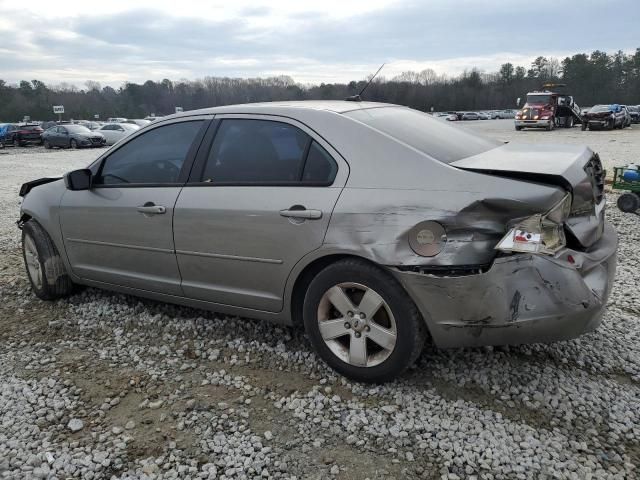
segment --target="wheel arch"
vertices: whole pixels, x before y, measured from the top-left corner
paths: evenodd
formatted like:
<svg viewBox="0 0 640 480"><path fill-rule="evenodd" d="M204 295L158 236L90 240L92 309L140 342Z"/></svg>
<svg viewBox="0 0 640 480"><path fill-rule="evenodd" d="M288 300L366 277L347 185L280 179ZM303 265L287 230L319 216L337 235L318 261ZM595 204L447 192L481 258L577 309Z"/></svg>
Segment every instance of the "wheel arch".
<svg viewBox="0 0 640 480"><path fill-rule="evenodd" d="M320 271L332 264L345 259L354 259L365 262L380 268L380 265L362 256L351 253L344 252L340 253L331 253L315 258L305 265L295 277L291 290L289 302L291 321L292 325L296 327L303 327L303 312L304 296L310 283Z"/></svg>

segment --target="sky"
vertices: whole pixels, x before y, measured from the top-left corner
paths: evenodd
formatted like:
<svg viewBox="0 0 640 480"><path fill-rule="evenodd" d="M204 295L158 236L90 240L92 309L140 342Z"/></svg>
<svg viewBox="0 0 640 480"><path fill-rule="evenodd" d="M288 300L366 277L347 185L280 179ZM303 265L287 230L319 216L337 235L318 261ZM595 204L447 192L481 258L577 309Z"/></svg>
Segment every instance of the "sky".
<svg viewBox="0 0 640 480"><path fill-rule="evenodd" d="M89 79L104 85L118 86L127 81L196 79L209 76L252 77L288 75L301 84L343 82L364 79L383 63L387 63L381 75L390 78L404 71L430 68L441 74L456 75L475 66L485 72L495 71L505 62L526 66L538 55L559 57L600 49L610 52L621 50L631 52L640 46L640 0L474 0L224 0L110 0L106 1L40 0L0 0L0 78L10 83L36 79L52 84L68 83L81 86Z"/></svg>

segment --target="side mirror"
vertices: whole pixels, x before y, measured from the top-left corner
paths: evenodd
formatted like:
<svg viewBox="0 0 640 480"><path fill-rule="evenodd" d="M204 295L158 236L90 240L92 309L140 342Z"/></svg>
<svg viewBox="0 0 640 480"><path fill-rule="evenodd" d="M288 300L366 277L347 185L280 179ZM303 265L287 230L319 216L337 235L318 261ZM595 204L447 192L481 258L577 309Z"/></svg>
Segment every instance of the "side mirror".
<svg viewBox="0 0 640 480"><path fill-rule="evenodd" d="M92 174L91 170L87 169L80 169L69 172L64 175L64 180L66 188L73 191L88 190L91 188Z"/></svg>

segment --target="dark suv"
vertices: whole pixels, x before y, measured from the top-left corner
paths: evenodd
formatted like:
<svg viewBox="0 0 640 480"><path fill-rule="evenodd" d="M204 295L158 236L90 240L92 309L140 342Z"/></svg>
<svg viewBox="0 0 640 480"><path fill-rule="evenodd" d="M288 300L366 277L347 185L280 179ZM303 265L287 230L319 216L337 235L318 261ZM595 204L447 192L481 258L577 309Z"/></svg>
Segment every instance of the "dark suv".
<svg viewBox="0 0 640 480"><path fill-rule="evenodd" d="M14 146L24 146L30 143L33 144L42 144L42 140L41 136L44 130L37 124L26 124L22 125L10 125L7 135L8 140L6 143L12 142Z"/></svg>

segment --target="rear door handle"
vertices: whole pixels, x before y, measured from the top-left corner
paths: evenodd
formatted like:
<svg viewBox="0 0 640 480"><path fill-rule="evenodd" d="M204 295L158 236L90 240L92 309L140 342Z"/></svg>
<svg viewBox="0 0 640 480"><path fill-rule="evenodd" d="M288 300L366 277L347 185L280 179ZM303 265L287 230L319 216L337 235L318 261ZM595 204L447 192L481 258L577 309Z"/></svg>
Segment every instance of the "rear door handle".
<svg viewBox="0 0 640 480"><path fill-rule="evenodd" d="M308 209L286 209L280 211L280 215L284 217L302 219L306 219L313 220L322 218L322 211L318 210Z"/></svg>
<svg viewBox="0 0 640 480"><path fill-rule="evenodd" d="M166 206L156 205L148 201L145 205L137 207L137 211L144 214L149 215L162 214L166 213Z"/></svg>

